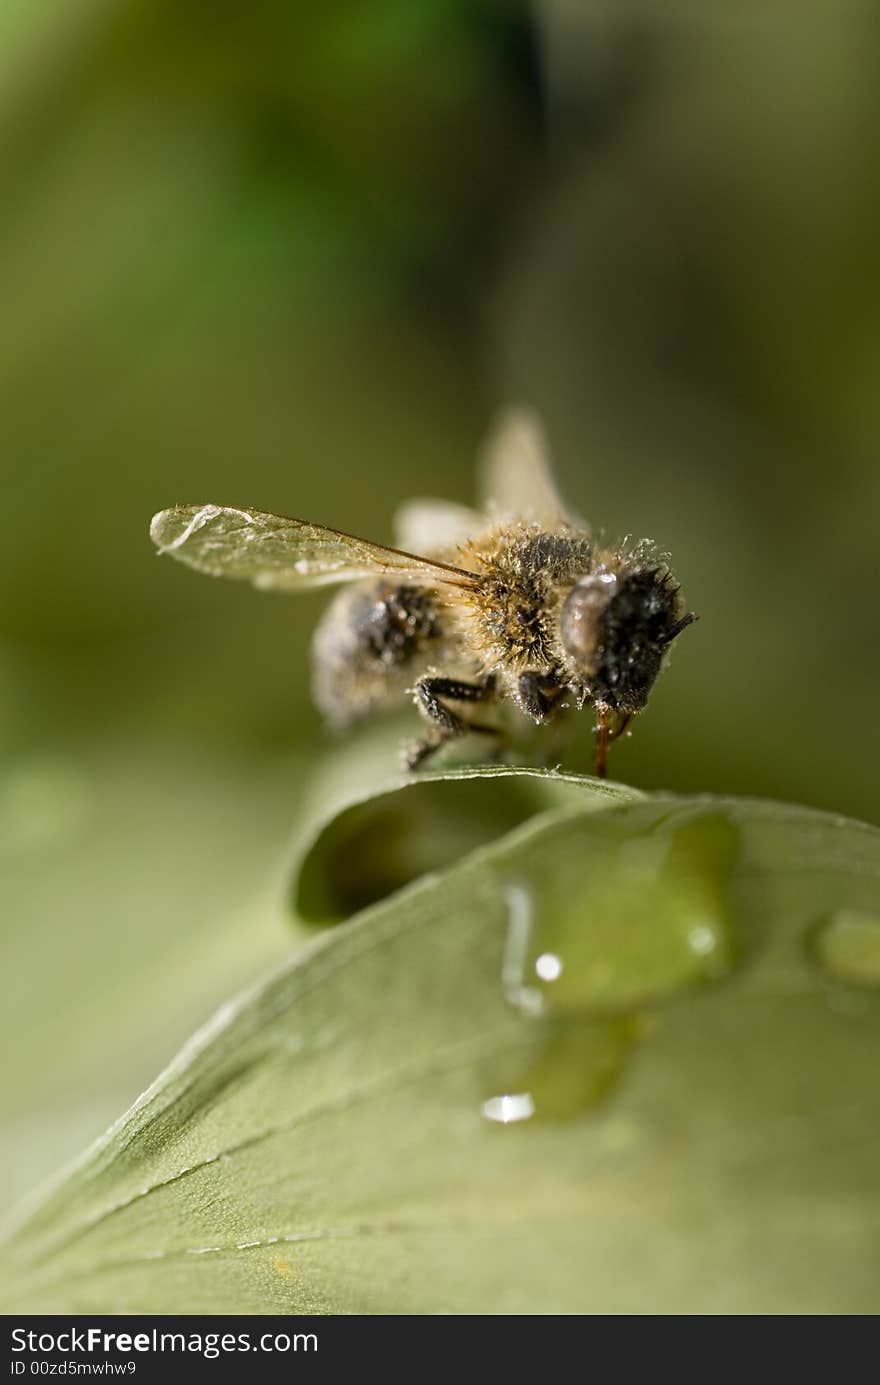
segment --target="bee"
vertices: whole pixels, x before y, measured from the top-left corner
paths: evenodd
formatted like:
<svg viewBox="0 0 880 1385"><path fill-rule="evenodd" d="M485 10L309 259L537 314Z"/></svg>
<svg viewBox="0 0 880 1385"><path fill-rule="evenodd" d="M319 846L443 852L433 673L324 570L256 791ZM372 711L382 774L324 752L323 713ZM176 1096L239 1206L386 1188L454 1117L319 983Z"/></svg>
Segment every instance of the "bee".
<svg viewBox="0 0 880 1385"><path fill-rule="evenodd" d="M404 753L410 771L466 732L501 742L505 710L542 726L558 720L567 707L591 707L595 717L594 774L605 777L609 747L644 708L673 641L698 617L685 607L666 558L649 540L605 546L561 500L553 481L540 424L532 414L518 409L503 416L486 449L483 464L483 512L447 502L418 500L407 503L397 517L397 547L387 547L321 525L256 510L213 505L175 506L153 516L150 536L159 550L205 574L248 580L259 589L293 591L328 584L345 584L320 621L313 640L313 697L328 723L341 728L411 693L425 723L424 735Z"/></svg>

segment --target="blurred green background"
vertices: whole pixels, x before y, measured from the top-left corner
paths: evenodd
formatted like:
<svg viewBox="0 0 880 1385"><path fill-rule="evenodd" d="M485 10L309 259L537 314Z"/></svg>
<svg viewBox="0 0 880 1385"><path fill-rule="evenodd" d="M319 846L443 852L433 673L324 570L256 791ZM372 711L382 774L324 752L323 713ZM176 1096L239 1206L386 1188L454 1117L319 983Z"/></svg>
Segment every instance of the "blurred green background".
<svg viewBox="0 0 880 1385"><path fill-rule="evenodd" d="M218 0L0 1L0 417L3 517L0 649L0 857L5 961L2 1201L8 1202L101 1132L215 1005L290 949L277 894L293 822L325 742L308 698L308 637L325 598L284 599L200 578L154 556L146 534L151 513L171 503L213 501L278 509L386 540L394 507L412 493L471 499L475 451L497 406L518 399L542 411L565 492L598 526L660 540L703 620L683 641L632 741L614 750L613 774L640 787L774 796L878 821L878 520L880 516L880 10L870 3L764 4L725 0L326 0L319 5Z"/></svg>

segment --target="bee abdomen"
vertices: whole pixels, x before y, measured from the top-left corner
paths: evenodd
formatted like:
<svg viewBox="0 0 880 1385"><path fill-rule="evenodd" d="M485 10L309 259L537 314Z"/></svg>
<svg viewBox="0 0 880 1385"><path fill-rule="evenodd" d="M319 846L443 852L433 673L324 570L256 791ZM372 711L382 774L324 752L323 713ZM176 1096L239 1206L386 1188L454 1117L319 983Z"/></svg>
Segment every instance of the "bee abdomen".
<svg viewBox="0 0 880 1385"><path fill-rule="evenodd" d="M394 585L385 580L357 582L343 590L331 604L317 628L313 643L313 694L316 705L331 723L342 726L367 714L397 696L429 660L442 635L437 605L430 593L418 587Z"/></svg>

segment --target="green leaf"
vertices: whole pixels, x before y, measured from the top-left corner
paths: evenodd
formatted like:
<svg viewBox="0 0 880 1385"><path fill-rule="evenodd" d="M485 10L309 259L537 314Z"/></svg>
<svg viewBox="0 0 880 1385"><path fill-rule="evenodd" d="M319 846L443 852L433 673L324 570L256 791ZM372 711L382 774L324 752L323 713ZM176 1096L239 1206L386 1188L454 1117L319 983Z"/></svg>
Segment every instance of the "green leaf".
<svg viewBox="0 0 880 1385"><path fill-rule="evenodd" d="M378 779L377 774L387 775L388 745L383 738L375 743L381 762L362 752L359 762L363 786L349 773L340 779L334 766L316 785L311 821L298 840L290 894L292 908L302 922L325 925L339 922L428 873L447 868L478 847L489 843L542 811L570 807L584 812L638 799L638 791L624 786L557 771L489 764L474 765Z"/></svg>
<svg viewBox="0 0 880 1385"><path fill-rule="evenodd" d="M291 806L301 765L289 755L200 754L179 741L105 738L100 742L70 742L65 753L20 756L0 768L0 922L7 986L0 1017L0 1049L15 1060L4 1063L0 1144L0 1202L5 1206L81 1151L145 1087L191 1033L226 997L290 954L293 938L278 915L273 870L289 836Z"/></svg>
<svg viewBox="0 0 880 1385"><path fill-rule="evenodd" d="M652 798L595 811L594 784L583 782L587 807L551 807L439 871L433 868L310 944L294 961L223 1009L108 1135L12 1230L6 1246L6 1312L838 1313L874 1311L880 1278L880 1094L876 1080L880 1029L874 929L880 928L880 831L799 808L737 800ZM448 793L453 779L400 790L401 804ZM321 872L307 854L302 872Z"/></svg>

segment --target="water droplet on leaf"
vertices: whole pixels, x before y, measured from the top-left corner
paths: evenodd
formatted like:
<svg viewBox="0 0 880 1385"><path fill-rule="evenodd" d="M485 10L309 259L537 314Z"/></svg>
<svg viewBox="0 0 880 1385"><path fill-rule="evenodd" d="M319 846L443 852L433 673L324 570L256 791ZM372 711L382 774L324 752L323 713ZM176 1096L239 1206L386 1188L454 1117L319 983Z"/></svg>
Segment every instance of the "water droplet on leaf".
<svg viewBox="0 0 880 1385"><path fill-rule="evenodd" d="M507 884L508 928L502 967L503 989L508 1000L530 1017L621 1012L669 996L683 986L717 981L725 976L736 958L735 926L729 888L740 832L729 816L717 809L641 804L603 814L576 818L556 825L552 853L545 842L531 859L525 849L518 881Z"/></svg>
<svg viewBox="0 0 880 1385"><path fill-rule="evenodd" d="M638 1034L638 1020L634 1017L621 1017L611 1020L566 1020L555 1023L549 1030L547 1043L524 1075L524 1085L528 1085L536 1117L559 1119L576 1117L597 1106L621 1074L630 1048Z"/></svg>
<svg viewBox="0 0 880 1385"><path fill-rule="evenodd" d="M541 979L548 982L557 980L563 971L563 964L560 958L552 953L543 953L535 960L535 971Z"/></svg>
<svg viewBox="0 0 880 1385"><path fill-rule="evenodd" d="M489 1120L506 1125L530 1119L536 1110L530 1091L520 1093L496 1095L483 1103L481 1109L483 1116Z"/></svg>
<svg viewBox="0 0 880 1385"><path fill-rule="evenodd" d="M871 987L880 985L880 914L860 909L841 909L822 922L812 937L812 948L815 956L825 972L835 980L854 986Z"/></svg>

